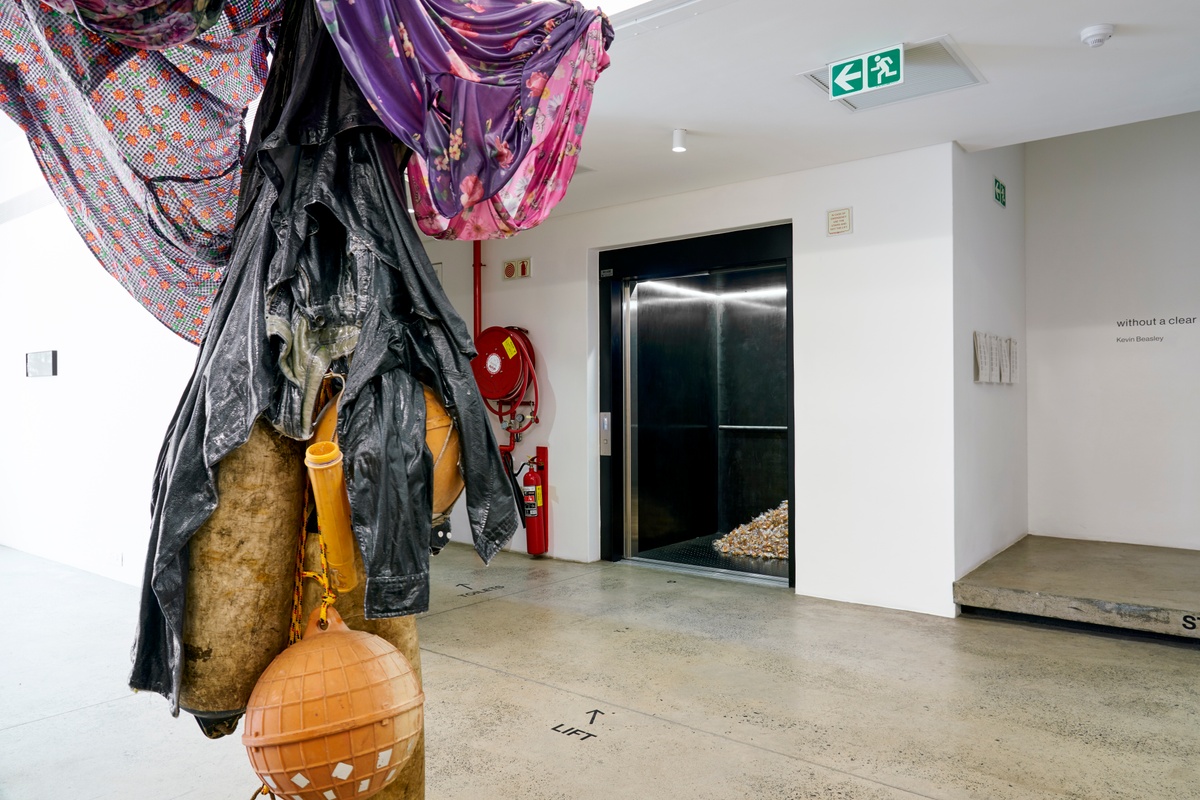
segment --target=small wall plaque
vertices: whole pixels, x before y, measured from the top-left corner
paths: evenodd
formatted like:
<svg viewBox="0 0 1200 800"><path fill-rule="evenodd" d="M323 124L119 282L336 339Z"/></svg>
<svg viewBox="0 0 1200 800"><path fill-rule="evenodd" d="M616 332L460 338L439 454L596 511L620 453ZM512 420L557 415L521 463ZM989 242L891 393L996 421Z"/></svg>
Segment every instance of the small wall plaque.
<svg viewBox="0 0 1200 800"><path fill-rule="evenodd" d="M853 232L852 221L852 208L841 208L827 211L827 235L831 236L838 235L849 234Z"/></svg>
<svg viewBox="0 0 1200 800"><path fill-rule="evenodd" d="M57 375L57 350L26 353L26 377L48 377Z"/></svg>

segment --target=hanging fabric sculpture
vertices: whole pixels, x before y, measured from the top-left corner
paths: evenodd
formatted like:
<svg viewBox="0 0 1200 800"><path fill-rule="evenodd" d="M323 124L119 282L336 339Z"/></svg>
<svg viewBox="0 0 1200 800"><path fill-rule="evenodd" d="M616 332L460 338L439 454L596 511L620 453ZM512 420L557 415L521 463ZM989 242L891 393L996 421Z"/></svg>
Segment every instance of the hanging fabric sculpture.
<svg viewBox="0 0 1200 800"><path fill-rule="evenodd" d="M126 0L80 0L76 14L61 13L35 0L1 0L0 5L0 107L22 127L51 190L100 264L139 302L174 333L198 342L229 255L237 201L245 109L260 93L266 76L270 25L278 18L279 0L238 0L226 3L220 15L210 13L221 4L194 0L151 6ZM148 6L140 15L118 13L132 6ZM56 0L55 6L70 10L71 0ZM121 43L104 35L119 30ZM197 37L201 25L214 24ZM166 50L144 49L179 44Z"/></svg>
<svg viewBox="0 0 1200 800"><path fill-rule="evenodd" d="M365 615L379 617L416 613L427 608L432 461L424 445L425 386L431 388L452 416L460 435L468 515L477 552L488 561L515 532L519 514L468 364L474 352L465 326L443 294L401 200L404 164L413 151L414 196L423 228L446 239L503 236L539 223L562 196L574 169L595 78L607 64L611 29L605 17L570 0L319 0L291 0L255 134L247 147L243 120L264 84L285 0L0 0L0 107L22 127L53 192L100 263L161 322L202 348L160 454L153 495L153 519L131 686L167 694L177 712L184 654L181 639L190 539L219 504L214 480L222 460L245 442L260 419L297 441L310 435L316 390L328 369L347 375L338 425L357 540L366 570Z"/></svg>
<svg viewBox="0 0 1200 800"><path fill-rule="evenodd" d="M97 259L148 311L180 336L198 343L229 257L240 175L246 110L260 93L282 0L63 0L5 0L0 3L0 107L21 126L53 191ZM420 157L411 169L414 176L428 174L419 163L433 164L433 181L412 180L422 228L444 238L484 238L507 235L540 223L563 194L574 169L596 73L606 65L611 29L603 16L574 2L499 0L320 0L320 9L349 68L386 126Z"/></svg>
<svg viewBox="0 0 1200 800"><path fill-rule="evenodd" d="M504 237L539 224L562 197L574 172L596 77L608 64L607 48L613 35L607 19L574 3L514 3L504 0L317 0L318 7L349 71L390 130L419 156L410 162L409 175L420 226L426 234L448 238L478 239Z"/></svg>
<svg viewBox="0 0 1200 800"><path fill-rule="evenodd" d="M388 617L426 610L434 460L425 446L425 385L431 387L454 418L460 434L467 507L475 549L488 562L517 529L518 512L469 363L474 351L466 327L445 297L401 201L402 167L408 152L387 130L343 67L337 51L308 0L293 0L288 7L279 47L251 139L233 252L191 380L173 419L159 459L152 506L153 519L131 686L167 694L176 710L184 655L181 636L188 569L187 542L218 504L213 477L222 460L245 441L259 416L295 440L311 435L316 387L328 370L347 375L338 421L354 530L366 570L365 616Z"/></svg>

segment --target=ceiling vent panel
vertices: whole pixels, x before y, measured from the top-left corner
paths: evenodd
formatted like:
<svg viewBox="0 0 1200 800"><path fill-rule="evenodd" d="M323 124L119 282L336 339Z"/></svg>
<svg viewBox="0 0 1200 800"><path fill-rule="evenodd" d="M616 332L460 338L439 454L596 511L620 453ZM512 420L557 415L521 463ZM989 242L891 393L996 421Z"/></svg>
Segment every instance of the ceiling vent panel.
<svg viewBox="0 0 1200 800"><path fill-rule="evenodd" d="M958 50L948 35L912 45L905 45L903 82L889 87L836 100L851 111L860 111L983 83L983 78ZM803 74L829 98L828 70L827 66Z"/></svg>
<svg viewBox="0 0 1200 800"><path fill-rule="evenodd" d="M620 42L628 35L636 36L654 32L689 20L697 16L736 3L738 0L646 0L617 13L612 14L610 20L614 30L620 34L615 41Z"/></svg>

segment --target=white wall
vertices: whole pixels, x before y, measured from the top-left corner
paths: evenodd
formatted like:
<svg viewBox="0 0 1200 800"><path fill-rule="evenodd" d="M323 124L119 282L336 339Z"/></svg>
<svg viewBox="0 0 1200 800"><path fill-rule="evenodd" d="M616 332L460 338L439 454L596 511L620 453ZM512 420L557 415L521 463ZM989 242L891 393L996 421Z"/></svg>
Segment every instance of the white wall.
<svg viewBox="0 0 1200 800"><path fill-rule="evenodd" d="M196 349L163 327L102 270L56 203L38 200L42 180L24 139L0 141L0 163L3 167L0 202L7 210L0 223L0 259L6 294L6 334L0 342L0 371L3 375L0 418L10 420L5 439L6 456L0 464L0 543L135 585L140 584L150 526L149 509L153 473L162 437L192 368ZM47 378L25 378L25 353L57 349L60 374Z"/></svg>
<svg viewBox="0 0 1200 800"><path fill-rule="evenodd" d="M448 298L462 317L469 331L473 331L473 304L472 243L467 241L445 241L422 238L428 257L438 270L444 290Z"/></svg>
<svg viewBox="0 0 1200 800"><path fill-rule="evenodd" d="M788 221L794 225L797 496L797 591L803 594L945 615L953 613L954 542L953 345L951 144L552 219L539 228L506 241L485 243L484 312L485 324L518 324L530 329L543 386L543 424L534 429L517 454L548 442L551 456L551 556L574 560L599 558L598 458L596 441L598 380L597 261L600 249ZM825 211L846 206L854 208L854 234L826 237ZM532 278L503 282L496 267L506 258L531 257Z"/></svg>
<svg viewBox="0 0 1200 800"><path fill-rule="evenodd" d="M968 154L958 147L954 151L954 225L955 541L955 574L959 578L1024 535L1028 528L1028 508L1026 380L1022 374L1015 385L975 384L973 332L978 331L1018 339L1020 353L1025 351L1025 228L1024 153L1022 145ZM994 180L998 178L1006 187L1006 206L1001 206L994 198Z"/></svg>
<svg viewBox="0 0 1200 800"><path fill-rule="evenodd" d="M1200 549L1200 324L1169 325L1171 317L1200 317L1200 271L1197 260L1200 213L1200 114L1191 114L1032 143L1026 146L1029 394L1029 518L1031 531L1046 535ZM1130 329L1116 325L1119 320L1154 317L1156 326ZM1126 336L1163 337L1162 342L1117 342Z"/></svg>

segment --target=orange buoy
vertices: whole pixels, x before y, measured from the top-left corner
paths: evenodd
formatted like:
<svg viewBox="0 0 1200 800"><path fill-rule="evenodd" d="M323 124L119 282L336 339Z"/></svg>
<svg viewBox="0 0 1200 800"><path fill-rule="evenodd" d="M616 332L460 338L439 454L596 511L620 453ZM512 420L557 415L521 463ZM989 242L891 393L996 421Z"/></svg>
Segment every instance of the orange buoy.
<svg viewBox="0 0 1200 800"><path fill-rule="evenodd" d="M262 674L247 703L243 739L253 768L270 790L301 800L348 800L373 796L395 778L414 751L423 727L423 694L411 665L394 646L374 634L348 629L335 608L329 608L327 628L319 626L319 609L312 614L304 638L281 653Z"/></svg>
<svg viewBox="0 0 1200 800"><path fill-rule="evenodd" d="M460 438L451 416L430 387L424 386L426 413L426 444L434 458L433 498L432 509L435 519L446 516L465 487L464 480L460 468Z"/></svg>
<svg viewBox="0 0 1200 800"><path fill-rule="evenodd" d="M361 558L356 558L355 565L358 580L354 589L339 594L334 606L342 620L349 628L378 636L395 646L412 666L418 684L422 684L422 666L415 615L365 619L365 600L366 578ZM426 796L424 730L418 733L412 755L393 779L374 800L423 800ZM325 590L315 581L305 581L302 594L302 611L307 620L322 603ZM320 572L320 537L310 535L306 541L305 569L310 572Z"/></svg>

